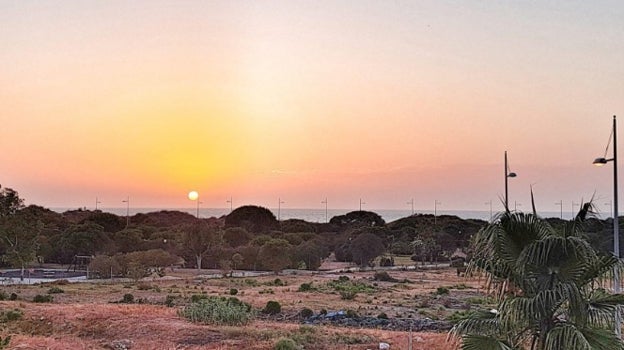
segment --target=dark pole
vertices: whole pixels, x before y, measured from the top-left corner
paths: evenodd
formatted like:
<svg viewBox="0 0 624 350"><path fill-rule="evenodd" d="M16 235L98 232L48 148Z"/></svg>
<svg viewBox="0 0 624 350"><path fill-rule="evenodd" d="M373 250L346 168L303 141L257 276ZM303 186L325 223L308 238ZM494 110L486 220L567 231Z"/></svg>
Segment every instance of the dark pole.
<svg viewBox="0 0 624 350"><path fill-rule="evenodd" d="M619 235L619 225L618 198L618 183L617 160L617 131L616 116L613 116L613 151L614 191L614 222L614 254L619 260L620 256ZM620 288L619 273L614 274L614 282L615 284L614 289L615 293L620 293Z"/></svg>
<svg viewBox="0 0 624 350"><path fill-rule="evenodd" d="M505 179L505 210L507 211L509 210L508 201L508 168L507 155L507 151L505 151L504 156L504 165L505 169L504 173Z"/></svg>

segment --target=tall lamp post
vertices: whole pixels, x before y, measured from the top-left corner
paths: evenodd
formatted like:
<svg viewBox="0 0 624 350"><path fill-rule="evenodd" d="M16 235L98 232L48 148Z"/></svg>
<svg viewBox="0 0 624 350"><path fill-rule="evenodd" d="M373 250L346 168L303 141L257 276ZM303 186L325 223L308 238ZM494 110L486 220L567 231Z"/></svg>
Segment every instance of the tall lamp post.
<svg viewBox="0 0 624 350"><path fill-rule="evenodd" d="M280 221L281 211L281 204L282 204L286 203L282 201L281 198L278 198L278 222Z"/></svg>
<svg viewBox="0 0 624 350"><path fill-rule="evenodd" d="M613 240L614 244L613 251L614 254L619 260L620 256L619 237L618 206L618 186L617 163L617 131L616 116L613 116L613 123L611 137L613 141L613 158L607 159L606 157L609 147L608 143L603 157L597 158L592 163L597 166L601 166L613 160L613 186L614 190L613 199ZM613 285L614 293L620 293L620 278L617 266L614 270ZM621 318L619 309L617 307L615 321L616 322L615 329L618 338L621 337Z"/></svg>
<svg viewBox="0 0 624 350"><path fill-rule="evenodd" d="M506 150L504 154L505 178L505 210L509 211L508 200L508 178L512 177L512 178L517 176L518 175L514 172L510 172L509 170L507 156L507 152Z"/></svg>
<svg viewBox="0 0 624 350"><path fill-rule="evenodd" d="M560 207L560 219L563 219L563 202L561 199L560 202L556 202L555 205L559 205Z"/></svg>
<svg viewBox="0 0 624 350"><path fill-rule="evenodd" d="M435 200L434 203L434 225L437 225L437 206L443 204L437 200Z"/></svg>
<svg viewBox="0 0 624 350"><path fill-rule="evenodd" d="M327 224L328 222L328 201L326 197L321 203L321 204L325 204L325 220Z"/></svg>
<svg viewBox="0 0 624 350"><path fill-rule="evenodd" d="M493 211L492 204L492 200L490 200L484 204L489 205L490 215L490 221L492 221L493 217Z"/></svg>
<svg viewBox="0 0 624 350"><path fill-rule="evenodd" d="M411 204L411 215L414 215L414 200L413 198L408 202L407 203L407 204Z"/></svg>
<svg viewBox="0 0 624 350"><path fill-rule="evenodd" d="M127 220L126 224L126 228L129 227L129 206L130 202L129 200L129 196L125 199L127 200L123 200L122 203L126 203L126 222Z"/></svg>

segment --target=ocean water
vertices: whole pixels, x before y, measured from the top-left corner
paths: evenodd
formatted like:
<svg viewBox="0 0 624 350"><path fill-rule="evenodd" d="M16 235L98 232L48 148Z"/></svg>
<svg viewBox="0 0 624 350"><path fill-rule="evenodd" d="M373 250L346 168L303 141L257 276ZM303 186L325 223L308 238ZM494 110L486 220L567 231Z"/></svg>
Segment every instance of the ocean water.
<svg viewBox="0 0 624 350"><path fill-rule="evenodd" d="M304 209L282 208L278 210L277 208L269 208L279 220L295 219L299 219L311 222L323 223L338 215L343 215L354 210L350 209L328 209L326 214L325 209ZM450 210L438 210L436 215L452 215L457 216L463 219L478 219L488 221L490 220L490 211ZM374 212L380 215L386 222L391 222L412 215L411 210L406 210L370 209ZM129 208L129 215L167 210L175 210L188 213L193 215L197 215L197 208ZM230 208L199 208L199 218L220 217L229 214ZM562 214L563 219L570 219L574 216L572 212L551 212L545 211L537 213L543 217L560 217ZM101 208L101 210L125 217L127 209L125 208ZM433 211L416 210L414 214L434 214ZM71 208L52 208L52 210L59 212L63 212ZM605 219L608 215L603 214L601 217ZM493 212L494 217L497 213Z"/></svg>

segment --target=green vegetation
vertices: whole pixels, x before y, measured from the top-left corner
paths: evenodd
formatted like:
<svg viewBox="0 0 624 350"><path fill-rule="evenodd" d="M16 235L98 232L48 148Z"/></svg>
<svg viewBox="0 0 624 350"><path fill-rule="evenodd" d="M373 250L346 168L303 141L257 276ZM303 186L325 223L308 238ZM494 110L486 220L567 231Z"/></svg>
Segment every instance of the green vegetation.
<svg viewBox="0 0 624 350"><path fill-rule="evenodd" d="M64 293L64 290L58 287L52 287L48 290L48 294L55 294Z"/></svg>
<svg viewBox="0 0 624 350"><path fill-rule="evenodd" d="M267 301L265 308L261 311L266 314L273 315L277 314L281 312L281 305L279 302L275 301Z"/></svg>
<svg viewBox="0 0 624 350"><path fill-rule="evenodd" d="M234 297L228 298L211 297L190 304L179 311L180 315L195 323L222 325L238 326L247 324L253 319L254 315L249 304L244 303Z"/></svg>
<svg viewBox="0 0 624 350"><path fill-rule="evenodd" d="M624 294L613 295L598 287L598 281L609 277L614 267L620 268L620 260L612 255L599 253L585 240L583 231L584 219L591 212L592 203L585 203L575 219L556 229L546 221L532 214L505 212L493 223L482 229L475 238L474 245L475 256L471 262L472 268L477 269L505 283L498 284L496 291L500 297L500 301L495 309L476 313L458 323L450 333L461 340L460 347L464 349L530 349L534 350L579 349L613 350L624 349L624 343L614 334L615 312L624 302Z"/></svg>
<svg viewBox="0 0 624 350"><path fill-rule="evenodd" d="M38 303L49 303L53 301L53 296L49 295L42 295L38 294L34 296L33 301L33 302Z"/></svg>
<svg viewBox="0 0 624 350"><path fill-rule="evenodd" d="M301 349L294 340L293 340L289 338L280 338L276 343L274 347L272 348L275 350L297 350Z"/></svg>

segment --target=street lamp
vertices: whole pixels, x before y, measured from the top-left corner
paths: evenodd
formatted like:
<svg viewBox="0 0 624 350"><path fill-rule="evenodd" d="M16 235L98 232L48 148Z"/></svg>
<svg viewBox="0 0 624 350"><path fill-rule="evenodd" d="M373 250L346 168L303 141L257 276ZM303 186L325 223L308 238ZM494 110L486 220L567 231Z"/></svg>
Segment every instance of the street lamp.
<svg viewBox="0 0 624 350"><path fill-rule="evenodd" d="M484 204L489 205L490 211L490 221L492 221L493 217L493 211L492 204L492 200L490 200Z"/></svg>
<svg viewBox="0 0 624 350"><path fill-rule="evenodd" d="M611 137L613 141L613 158L607 159L606 157L610 142L608 143L603 157L597 158L593 161L593 165L600 166L604 165L608 162L613 161L613 188L614 192L613 197L613 252L616 258L620 258L619 236L618 207L618 186L617 163L617 131L616 116L613 116L613 121ZM614 293L620 293L620 279L618 267L614 267L614 272L613 285ZM615 321L616 323L615 330L619 339L621 336L621 322L619 309L617 307Z"/></svg>
<svg viewBox="0 0 624 350"><path fill-rule="evenodd" d="M325 215L326 223L328 223L328 202L326 197L321 203L321 204L325 204Z"/></svg>
<svg viewBox="0 0 624 350"><path fill-rule="evenodd" d="M125 199L127 200L122 200L122 203L126 203L127 207L126 214L126 220L127 218L126 228L129 227L129 205L130 201L129 200L129 196Z"/></svg>
<svg viewBox="0 0 624 350"><path fill-rule="evenodd" d="M442 203L436 200L434 202L434 225L437 225L437 206L442 204Z"/></svg>
<svg viewBox="0 0 624 350"><path fill-rule="evenodd" d="M281 204L282 204L286 203L282 201L281 198L278 198L278 222L280 221L281 209Z"/></svg>
<svg viewBox="0 0 624 350"><path fill-rule="evenodd" d="M560 207L560 219L563 219L563 202L561 199L560 202L556 202L555 205L559 205Z"/></svg>
<svg viewBox="0 0 624 350"><path fill-rule="evenodd" d="M95 200L95 211L99 210L98 209L98 204L102 204L101 203L98 199L98 197L96 197Z"/></svg>
<svg viewBox="0 0 624 350"><path fill-rule="evenodd" d="M230 199L225 202L230 204L230 214L233 210L233 201L231 196Z"/></svg>
<svg viewBox="0 0 624 350"><path fill-rule="evenodd" d="M359 211L362 211L362 205L367 203L363 202L361 198L359 200Z"/></svg>
<svg viewBox="0 0 624 350"><path fill-rule="evenodd" d="M507 156L507 152L506 150L504 154L505 178L505 210L509 211L508 200L508 178L512 177L512 178L517 176L517 174L509 171Z"/></svg>
<svg viewBox="0 0 624 350"><path fill-rule="evenodd" d="M411 204L411 215L414 215L414 200L412 197L411 201L407 202L407 204Z"/></svg>
<svg viewBox="0 0 624 350"><path fill-rule="evenodd" d="M199 193L196 191L192 191L188 193L188 198L192 201L196 201L196 218L199 218L199 207L201 203L199 200Z"/></svg>

